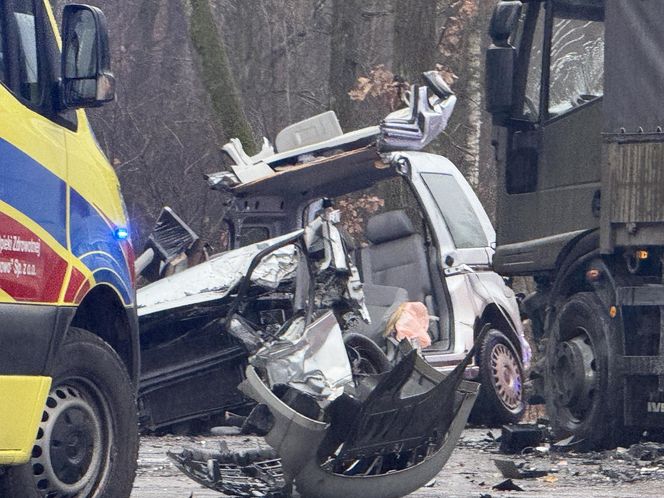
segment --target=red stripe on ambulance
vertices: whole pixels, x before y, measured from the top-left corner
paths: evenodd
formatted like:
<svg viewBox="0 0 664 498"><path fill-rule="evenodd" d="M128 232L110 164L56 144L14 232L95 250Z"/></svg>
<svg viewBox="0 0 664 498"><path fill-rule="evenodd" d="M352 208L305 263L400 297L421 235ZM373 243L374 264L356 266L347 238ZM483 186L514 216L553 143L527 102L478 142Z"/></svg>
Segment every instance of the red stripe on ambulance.
<svg viewBox="0 0 664 498"><path fill-rule="evenodd" d="M72 268L72 270L68 286L65 295L64 300L69 303L73 302L78 304L78 301L75 301L75 299L81 286L85 281L86 279L82 272L75 268Z"/></svg>
<svg viewBox="0 0 664 498"><path fill-rule="evenodd" d="M27 228L3 213L0 213L0 288L14 299L20 301L27 301L53 303L57 302L66 272L67 262L54 251L40 238Z"/></svg>

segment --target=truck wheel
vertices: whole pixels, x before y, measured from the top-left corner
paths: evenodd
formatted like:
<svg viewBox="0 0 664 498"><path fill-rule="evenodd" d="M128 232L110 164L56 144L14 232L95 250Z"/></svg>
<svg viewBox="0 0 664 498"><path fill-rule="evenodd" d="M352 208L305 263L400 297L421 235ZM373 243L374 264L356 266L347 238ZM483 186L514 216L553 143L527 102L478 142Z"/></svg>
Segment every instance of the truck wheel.
<svg viewBox="0 0 664 498"><path fill-rule="evenodd" d="M71 328L55 359L52 384L29 464L16 467L9 467L0 481L0 496L20 498L82 498L86 497L127 498L130 494L137 466L138 438L137 412L134 389L123 363L107 343L85 330Z"/></svg>
<svg viewBox="0 0 664 498"><path fill-rule="evenodd" d="M511 342L503 333L496 329L491 329L485 336L479 348L479 353L478 357L480 373L479 378L481 386L473 416L474 420L486 423L495 424L516 423L521 419L525 410L525 403L523 397L523 369L519 354Z"/></svg>
<svg viewBox="0 0 664 498"><path fill-rule="evenodd" d="M555 320L546 346L545 395L547 411L555 433L560 437L575 436L581 449L597 449L615 446L622 423L622 390L617 368L618 338L610 318L599 300L593 293L583 292L571 296L560 309Z"/></svg>

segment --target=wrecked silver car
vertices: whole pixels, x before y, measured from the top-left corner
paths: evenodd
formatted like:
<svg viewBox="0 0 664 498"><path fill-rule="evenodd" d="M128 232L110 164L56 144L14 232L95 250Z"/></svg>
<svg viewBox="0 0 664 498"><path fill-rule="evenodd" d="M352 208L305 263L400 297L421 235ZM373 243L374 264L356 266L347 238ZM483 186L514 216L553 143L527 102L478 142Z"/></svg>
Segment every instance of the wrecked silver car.
<svg viewBox="0 0 664 498"><path fill-rule="evenodd" d="M145 428L176 427L199 420L210 420L228 410L248 410L275 453L240 456L223 450L211 453L187 450L173 457L181 468L200 483L227 493L288 493L293 483L303 496L402 496L428 482L445 463L478 395L478 384L465 379L480 380L479 414L498 422L518 421L524 411L523 370L530 357L513 291L491 269L495 232L477 197L459 171L446 158L418 151L446 126L456 98L440 79L429 74L426 87L411 88L407 109L390 114L380 125L344 134L332 111L287 127L256 156L248 157L237 139L223 147L237 164L208 178L209 187L232 194L233 204L226 216L230 249L195 265L201 242L174 214L166 209L151 240L152 262L144 264L158 280L138 291L143 364L140 389L141 421Z"/></svg>

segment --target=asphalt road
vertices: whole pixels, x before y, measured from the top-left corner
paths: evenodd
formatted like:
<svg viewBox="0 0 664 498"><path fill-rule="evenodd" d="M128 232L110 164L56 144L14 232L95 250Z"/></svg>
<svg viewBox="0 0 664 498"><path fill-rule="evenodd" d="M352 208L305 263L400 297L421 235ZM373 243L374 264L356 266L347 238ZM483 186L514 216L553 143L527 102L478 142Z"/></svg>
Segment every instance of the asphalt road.
<svg viewBox="0 0 664 498"><path fill-rule="evenodd" d="M445 497L517 497L521 498L570 497L588 498L659 497L664 496L664 445L655 447L649 456L622 449L600 453L573 454L548 453L511 456L500 454L497 443L488 436L489 429L467 429L450 460L431 486L422 488L410 496L422 498ZM213 447L224 438L230 446L248 447L260 444L260 439L243 436L231 437L144 437L141 444L138 473L131 498L194 498L219 497L224 495L202 487L181 474L165 456L168 449L176 450L182 446L201 445ZM495 466L494 459L508 459L527 468L547 471L544 477L513 480L523 491L497 491L491 488L505 479ZM663 457L651 456L660 450ZM499 429L491 432L498 437Z"/></svg>

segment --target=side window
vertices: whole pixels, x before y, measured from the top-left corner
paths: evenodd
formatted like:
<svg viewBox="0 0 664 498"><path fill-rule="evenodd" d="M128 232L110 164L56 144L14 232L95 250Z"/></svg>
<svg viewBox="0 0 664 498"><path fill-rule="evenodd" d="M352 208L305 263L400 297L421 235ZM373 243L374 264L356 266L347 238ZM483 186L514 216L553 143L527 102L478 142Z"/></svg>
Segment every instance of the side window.
<svg viewBox="0 0 664 498"><path fill-rule="evenodd" d="M418 200L410 186L401 176L377 182L374 186L339 196L332 199L333 208L341 211L341 225L345 232L344 236L351 238L356 248L368 243L366 231L368 221L376 215L395 210L403 210L411 221L416 232L424 237L426 229L425 220Z"/></svg>
<svg viewBox="0 0 664 498"><path fill-rule="evenodd" d="M24 99L35 106L41 104L40 72L37 41L35 2L31 0L13 0L12 5L12 10L17 31L18 37L18 84L17 93Z"/></svg>
<svg viewBox="0 0 664 498"><path fill-rule="evenodd" d="M602 22L568 19L554 18L552 34L549 97L549 113L552 117L568 111L578 106L602 96L604 69L603 59L604 51L604 26Z"/></svg>
<svg viewBox="0 0 664 498"><path fill-rule="evenodd" d="M239 246L243 247L260 242L261 242L270 238L270 232L268 228L263 226L244 226L240 234L240 241Z"/></svg>
<svg viewBox="0 0 664 498"><path fill-rule="evenodd" d="M452 175L436 173L422 173L422 178L439 208L457 248L468 248L487 247L488 243L486 235L471 203L456 180Z"/></svg>

